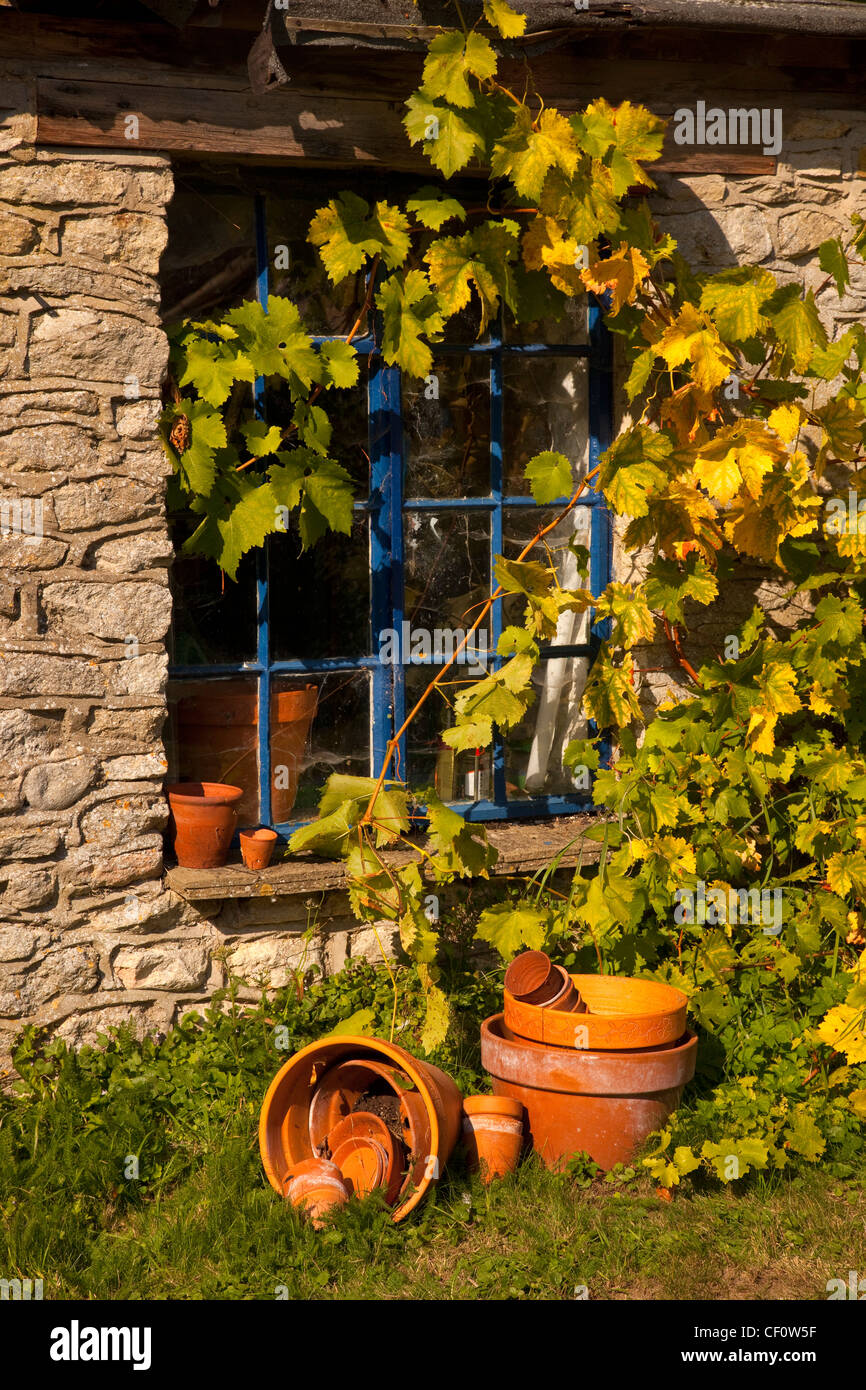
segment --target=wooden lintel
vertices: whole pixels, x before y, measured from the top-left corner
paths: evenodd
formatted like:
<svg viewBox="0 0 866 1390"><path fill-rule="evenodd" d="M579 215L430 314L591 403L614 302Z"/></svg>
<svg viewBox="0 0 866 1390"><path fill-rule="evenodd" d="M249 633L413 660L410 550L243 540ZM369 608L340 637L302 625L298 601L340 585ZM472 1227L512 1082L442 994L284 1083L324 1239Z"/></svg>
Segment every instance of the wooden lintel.
<svg viewBox="0 0 866 1390"><path fill-rule="evenodd" d="M367 166L430 174L429 163L419 150L410 145L402 124L403 107L401 101L305 94L282 90L257 97L241 91L189 89L41 78L37 82L37 141L40 145L177 152L203 157L234 156L268 162L304 163L325 167ZM670 144L654 170L671 173L753 175L773 173L775 159L744 149L688 150Z"/></svg>

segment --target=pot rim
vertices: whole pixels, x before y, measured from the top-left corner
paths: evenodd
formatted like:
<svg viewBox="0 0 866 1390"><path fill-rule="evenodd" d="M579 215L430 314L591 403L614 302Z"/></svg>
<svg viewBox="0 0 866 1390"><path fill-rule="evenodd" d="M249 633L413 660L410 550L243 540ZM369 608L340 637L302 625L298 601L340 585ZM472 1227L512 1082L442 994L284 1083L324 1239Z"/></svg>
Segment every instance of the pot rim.
<svg viewBox="0 0 866 1390"><path fill-rule="evenodd" d="M238 831L240 839L255 843L269 843L276 840L279 837L276 831L266 827L260 827L256 829L247 828Z"/></svg>
<svg viewBox="0 0 866 1390"><path fill-rule="evenodd" d="M207 805L213 806L222 805L231 805L244 796L244 789L231 784L206 781L191 781L167 785L165 791L171 804L193 807Z"/></svg>

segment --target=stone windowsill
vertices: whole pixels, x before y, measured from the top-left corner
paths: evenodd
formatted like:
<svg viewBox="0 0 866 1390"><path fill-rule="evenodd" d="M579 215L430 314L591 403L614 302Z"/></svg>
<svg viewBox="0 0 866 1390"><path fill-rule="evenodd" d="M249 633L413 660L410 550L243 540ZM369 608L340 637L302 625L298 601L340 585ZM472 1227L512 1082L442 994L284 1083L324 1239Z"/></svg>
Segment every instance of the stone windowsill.
<svg viewBox="0 0 866 1390"><path fill-rule="evenodd" d="M278 847L275 859L265 871L252 871L245 868L239 858L217 869L192 869L176 866L166 871L166 885L187 901L288 896L343 889L347 880L342 862L325 861L306 854L281 859L282 850ZM575 867L581 859L584 864L597 862L601 847L598 842L583 839L583 830L598 822L598 816L577 815L544 820L487 824L489 841L499 849L499 857L492 875L533 874L549 866L554 856L561 852L559 868ZM413 857L409 850L391 850L384 852L385 861L398 868Z"/></svg>

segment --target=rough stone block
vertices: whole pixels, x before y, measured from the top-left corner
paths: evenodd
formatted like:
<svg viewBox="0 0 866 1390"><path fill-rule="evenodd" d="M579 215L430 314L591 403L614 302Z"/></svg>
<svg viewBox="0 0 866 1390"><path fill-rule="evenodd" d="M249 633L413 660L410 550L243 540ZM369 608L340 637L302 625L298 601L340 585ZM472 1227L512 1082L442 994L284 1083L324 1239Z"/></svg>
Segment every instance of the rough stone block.
<svg viewBox="0 0 866 1390"><path fill-rule="evenodd" d="M129 583L79 583L73 582L47 583L42 586L41 599L51 637L79 633L105 641L122 641L131 635L143 644L161 641L168 630L171 618L171 596L167 585L142 581Z"/></svg>
<svg viewBox="0 0 866 1390"><path fill-rule="evenodd" d="M164 945L127 946L120 949L115 955L112 962L113 972L124 988L139 989L145 986L150 989L186 991L200 988L207 978L210 960L208 950L204 944L181 945L173 941Z"/></svg>
<svg viewBox="0 0 866 1390"><path fill-rule="evenodd" d="M81 798L90 787L96 774L96 763L91 759L80 757L52 763L44 763L31 769L24 779L23 790L26 800L34 809L47 810L60 810L71 806Z"/></svg>

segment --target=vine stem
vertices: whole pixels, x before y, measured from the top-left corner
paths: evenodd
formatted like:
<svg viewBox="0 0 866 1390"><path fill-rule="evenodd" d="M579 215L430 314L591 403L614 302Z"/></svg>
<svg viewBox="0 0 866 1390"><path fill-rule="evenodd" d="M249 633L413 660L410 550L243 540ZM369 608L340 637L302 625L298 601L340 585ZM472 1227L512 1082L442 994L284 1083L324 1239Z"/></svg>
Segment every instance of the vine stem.
<svg viewBox="0 0 866 1390"><path fill-rule="evenodd" d="M358 825L371 824L373 817L373 808L386 778L389 765L402 737L431 693L438 688L442 678L455 662L473 634L490 611L494 602L505 592L499 584L482 608L478 616L450 657L424 691L393 737L388 741L384 760L369 801ZM588 485L599 473L600 465L582 479L565 508L547 525L540 530L527 544L517 558L517 563L522 561L542 538L552 530L569 514Z"/></svg>

